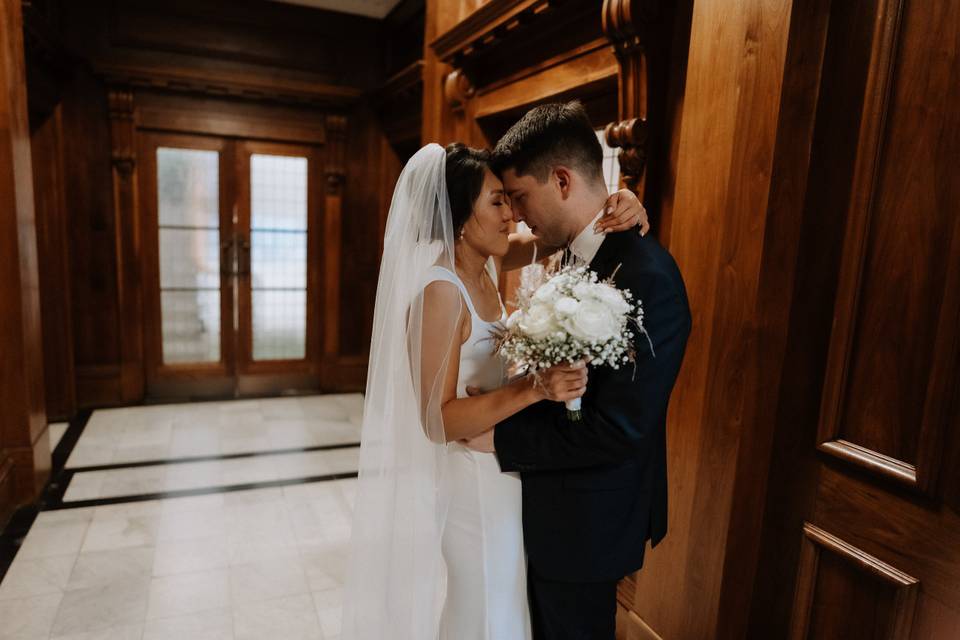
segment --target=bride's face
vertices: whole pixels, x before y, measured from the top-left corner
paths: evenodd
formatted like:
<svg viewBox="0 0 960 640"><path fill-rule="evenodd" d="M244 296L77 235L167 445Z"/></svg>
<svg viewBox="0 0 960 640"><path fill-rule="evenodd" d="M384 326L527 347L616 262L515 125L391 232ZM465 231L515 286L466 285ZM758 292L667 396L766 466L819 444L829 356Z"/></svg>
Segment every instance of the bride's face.
<svg viewBox="0 0 960 640"><path fill-rule="evenodd" d="M510 225L513 215L510 207L505 197L502 182L488 169L485 173L482 189L474 205L473 211L463 227L463 241L483 255L502 256L508 253Z"/></svg>

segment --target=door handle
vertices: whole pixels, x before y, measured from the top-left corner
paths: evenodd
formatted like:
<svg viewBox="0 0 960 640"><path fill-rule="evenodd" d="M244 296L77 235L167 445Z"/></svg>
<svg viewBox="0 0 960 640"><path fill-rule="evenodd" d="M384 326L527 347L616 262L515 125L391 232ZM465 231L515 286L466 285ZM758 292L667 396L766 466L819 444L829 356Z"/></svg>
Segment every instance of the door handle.
<svg viewBox="0 0 960 640"><path fill-rule="evenodd" d="M227 276L235 275L236 271L236 246L233 237L221 241L220 246L220 270L222 275Z"/></svg>
<svg viewBox="0 0 960 640"><path fill-rule="evenodd" d="M251 268L251 258L250 243L248 239L244 237L238 236L239 244L239 249L237 253L237 275L249 276Z"/></svg>

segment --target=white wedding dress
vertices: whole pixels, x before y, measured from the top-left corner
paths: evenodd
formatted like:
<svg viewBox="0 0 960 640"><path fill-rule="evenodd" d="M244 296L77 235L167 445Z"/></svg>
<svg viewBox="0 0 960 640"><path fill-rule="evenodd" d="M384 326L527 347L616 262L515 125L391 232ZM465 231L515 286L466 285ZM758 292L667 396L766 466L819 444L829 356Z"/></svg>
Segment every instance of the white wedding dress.
<svg viewBox="0 0 960 640"><path fill-rule="evenodd" d="M447 446L450 503L442 538L442 551L447 571L447 588L441 623L440 637L444 640L528 640L532 637L526 587L526 564L522 533L521 484L518 474L501 472L494 454L475 452L456 443ZM447 281L458 287L471 316L472 329L469 339L461 346L457 390L458 397L467 397L466 386L475 386L487 392L500 386L505 382L505 369L501 360L495 353L491 331L496 323L505 321L506 313L501 300L501 317L490 323L479 316L463 283L456 274L441 266L430 269L428 281ZM492 260L488 262L488 273L496 285L496 272Z"/></svg>

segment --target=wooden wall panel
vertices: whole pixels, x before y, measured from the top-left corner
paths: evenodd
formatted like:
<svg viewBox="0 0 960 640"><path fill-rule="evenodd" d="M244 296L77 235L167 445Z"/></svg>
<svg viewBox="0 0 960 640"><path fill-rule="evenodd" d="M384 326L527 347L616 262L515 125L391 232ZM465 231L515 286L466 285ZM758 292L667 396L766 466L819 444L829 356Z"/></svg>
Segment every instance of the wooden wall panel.
<svg viewBox="0 0 960 640"><path fill-rule="evenodd" d="M3 356L0 360L0 513L1 524L16 505L34 499L49 474L50 466L49 438L46 421L38 263L30 137L27 106L21 7L19 0L1 0L0 5L0 346Z"/></svg>
<svg viewBox="0 0 960 640"><path fill-rule="evenodd" d="M115 225L112 197L108 111L105 88L89 73L79 72L71 85L67 88L62 108L63 112L65 186L70 234L70 267L72 279L71 297L78 406L99 406L118 403L120 398L120 321L118 303Z"/></svg>
<svg viewBox="0 0 960 640"><path fill-rule="evenodd" d="M793 620L791 626L791 639L816 638L849 638L903 640L910 638L917 596L920 589L919 581L912 577L813 525L807 524L804 528L803 551L799 571Z"/></svg>
<svg viewBox="0 0 960 640"><path fill-rule="evenodd" d="M668 246L685 277L693 315L693 330L668 417L669 531L665 540L648 554L646 565L638 574L634 609L662 638L743 638L749 604L759 529L757 519L762 512L773 419L764 390L781 376L786 327L767 325L767 317L782 310L784 288L765 286L760 277L788 246L772 226L768 207L791 7L788 1L752 1L736 3L694 3Z"/></svg>
<svg viewBox="0 0 960 640"><path fill-rule="evenodd" d="M806 106L791 113L793 152L778 153L778 166L795 169L778 180L776 203L802 202L803 213L787 354L791 364L778 393L777 427L750 630L753 637L783 636L787 596L776 589L797 572L800 533L806 521L921 582L911 638L953 638L960 620L957 492L960 445L956 432L958 397L958 332L960 320L955 281L960 249L956 242L960 180L952 168L960 150L960 120L955 108L960 47L960 3L883 2L846 3L817 1L800 3L805 19L791 32L791 47L800 63L789 85L807 92Z"/></svg>
<svg viewBox="0 0 960 640"><path fill-rule="evenodd" d="M341 356L364 356L368 355L384 226L394 186L401 167L399 159L386 140L373 115L368 110L354 114L348 126L347 161L343 216L343 244L342 265L343 283L340 306L341 327L339 352Z"/></svg>
<svg viewBox="0 0 960 640"><path fill-rule="evenodd" d="M43 122L31 137L31 152L33 169L43 340L46 411L50 421L70 419L76 408L72 314L69 231L65 185L63 146L62 107L57 104L52 115Z"/></svg>
<svg viewBox="0 0 960 640"><path fill-rule="evenodd" d="M902 33L902 1L877 2L874 36L864 101L837 302L836 322L831 342L820 434L822 450L928 491L938 474L940 446L945 425L945 400L958 375L956 358L960 318L960 266L953 258L960 249L960 221L951 203L960 198L960 182L934 172L929 167L949 165L956 147L940 133L960 126L960 117L952 106L960 93L949 75L916 59L925 53L921 38L956 44L956 36L941 30L945 21L934 10L925 15L930 24ZM928 82L895 83L896 75L923 67ZM932 126L919 113L952 113L952 119Z"/></svg>

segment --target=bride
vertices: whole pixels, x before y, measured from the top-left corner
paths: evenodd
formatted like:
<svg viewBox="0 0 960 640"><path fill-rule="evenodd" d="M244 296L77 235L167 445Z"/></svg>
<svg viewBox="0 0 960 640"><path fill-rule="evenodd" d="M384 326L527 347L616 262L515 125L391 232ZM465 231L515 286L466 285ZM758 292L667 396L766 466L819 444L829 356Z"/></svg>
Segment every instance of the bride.
<svg viewBox="0 0 960 640"><path fill-rule="evenodd" d="M507 382L503 365L493 351L492 328L506 317L498 291L499 273L526 265L538 254L549 256L560 248L539 246L531 234L509 234L512 213L499 179L489 169L487 152L456 144L446 147L428 143L409 160L398 179L388 217L376 302L365 403L351 554L344 600L343 640L522 640L531 638L521 522L521 487L518 475L501 473L493 454L473 452L457 442L483 433L511 414L542 400L564 401L583 394L587 370L564 367L542 372L535 385L531 376ZM597 227L617 232L647 221L637 197L625 190L611 196ZM468 385L486 392L473 397L467 394Z"/></svg>

